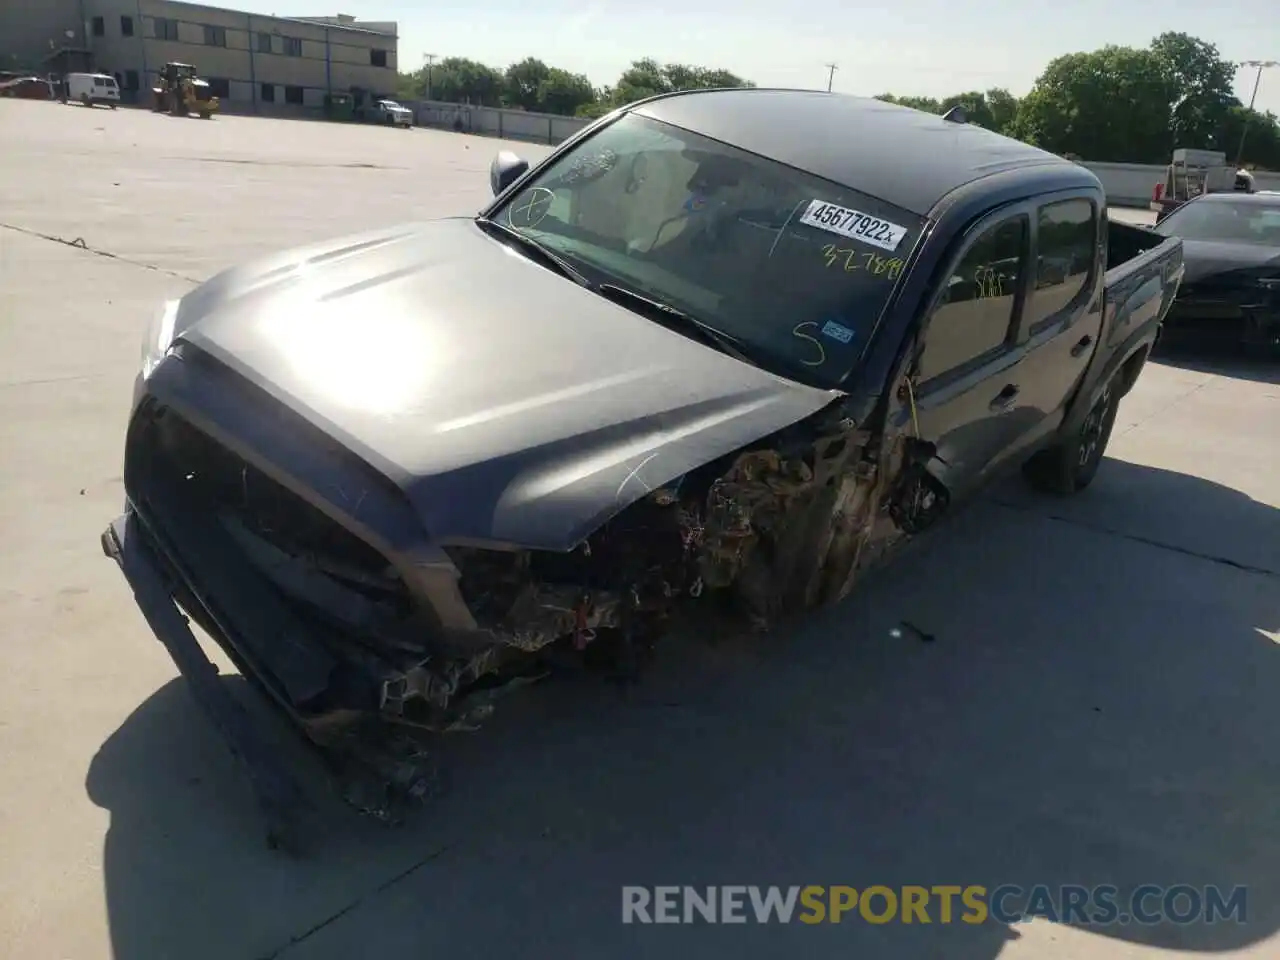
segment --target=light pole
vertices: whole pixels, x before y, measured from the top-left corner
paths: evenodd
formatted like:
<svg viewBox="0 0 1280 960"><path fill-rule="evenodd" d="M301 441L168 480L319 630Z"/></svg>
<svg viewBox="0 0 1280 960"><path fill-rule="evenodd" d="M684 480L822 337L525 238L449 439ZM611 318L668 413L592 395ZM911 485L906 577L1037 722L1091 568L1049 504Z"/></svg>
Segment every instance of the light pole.
<svg viewBox="0 0 1280 960"><path fill-rule="evenodd" d="M1251 96L1248 106L1248 111L1243 120L1242 131L1236 158L1236 167L1240 168L1243 161L1243 152L1247 133L1263 70L1272 67L1280 66L1280 61L1251 60L1239 62L1237 67L1256 67L1256 74Z"/></svg>
<svg viewBox="0 0 1280 960"><path fill-rule="evenodd" d="M426 69L426 78L425 99L431 101L431 75L433 63L437 56L433 53L426 53L423 57Z"/></svg>
<svg viewBox="0 0 1280 960"><path fill-rule="evenodd" d="M832 88L834 73L838 68L838 64L834 63L828 63L824 65L827 66L829 70L827 92L831 92Z"/></svg>

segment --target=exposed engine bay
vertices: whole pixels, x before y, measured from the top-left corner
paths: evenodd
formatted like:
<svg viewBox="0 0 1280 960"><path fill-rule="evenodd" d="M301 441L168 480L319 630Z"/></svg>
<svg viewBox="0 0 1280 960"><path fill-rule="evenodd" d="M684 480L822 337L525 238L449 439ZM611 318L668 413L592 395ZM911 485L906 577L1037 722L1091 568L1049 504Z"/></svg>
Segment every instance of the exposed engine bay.
<svg viewBox="0 0 1280 960"><path fill-rule="evenodd" d="M359 538L169 409L156 407L139 418L145 439L134 441L134 474L153 478L130 493L140 510L183 501L192 508L184 523L212 567L268 585L303 628L291 663L269 649L246 651L226 642L236 616L223 617L205 599L176 589L176 600L252 673L286 676L276 695L316 744L361 760L391 792L420 797L428 790L413 759L422 757L421 735L472 729L492 713L496 698L565 667L603 666L615 679L632 680L658 640L679 620L712 630L765 628L787 615L846 596L861 572L912 529L930 495L912 468L912 439L902 436L889 445L828 411L686 474L628 505L568 553L447 546L450 577L414 581ZM311 681L287 679L305 657L323 661ZM366 811L389 817L386 797L352 802Z"/></svg>

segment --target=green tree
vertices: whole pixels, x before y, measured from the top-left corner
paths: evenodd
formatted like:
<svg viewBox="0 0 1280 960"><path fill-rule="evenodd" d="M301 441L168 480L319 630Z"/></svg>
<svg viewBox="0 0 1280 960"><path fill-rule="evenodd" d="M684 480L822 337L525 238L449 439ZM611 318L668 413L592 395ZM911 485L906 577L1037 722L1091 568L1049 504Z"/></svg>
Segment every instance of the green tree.
<svg viewBox="0 0 1280 960"><path fill-rule="evenodd" d="M449 57L442 60L431 69L430 82L432 99L451 102L490 106L500 105L504 80L502 72L490 66L470 59ZM426 87L426 69L418 72L422 75L424 91Z"/></svg>
<svg viewBox="0 0 1280 960"><path fill-rule="evenodd" d="M530 57L509 66L505 73L505 100L508 105L532 111L538 109L540 93L543 84L550 76L551 68L539 59Z"/></svg>
<svg viewBox="0 0 1280 960"><path fill-rule="evenodd" d="M1243 132L1245 136L1243 160L1246 167L1280 171L1280 121L1275 114L1253 110L1237 103L1230 107L1221 127L1219 139L1231 162L1235 163ZM1247 134L1245 128L1247 122Z"/></svg>
<svg viewBox="0 0 1280 960"><path fill-rule="evenodd" d="M931 113L942 113L941 102L934 98L914 96L896 96L888 93L879 95L874 99Z"/></svg>
<svg viewBox="0 0 1280 960"><path fill-rule="evenodd" d="M1221 142L1223 126L1232 107L1239 103L1233 93L1235 66L1221 58L1216 46L1183 33L1167 32L1156 38L1149 48L1162 65L1173 93L1169 107L1170 129L1174 145L1226 149L1227 145Z"/></svg>
<svg viewBox="0 0 1280 960"><path fill-rule="evenodd" d="M991 88L986 91L985 96L986 104L991 116L993 125L991 129L1007 135L1014 129L1020 104L1020 100L1005 88Z"/></svg>
<svg viewBox="0 0 1280 960"><path fill-rule="evenodd" d="M928 97L881 94L876 99L928 112L941 114L958 105L964 107L969 122L1000 133L1008 133L1016 118L1019 102L1009 91L1001 88L993 88L985 92L973 91L953 95L940 100Z"/></svg>
<svg viewBox="0 0 1280 960"><path fill-rule="evenodd" d="M1085 158L1135 162L1166 162L1172 146L1169 109L1175 98L1174 84L1163 59L1152 51L1111 45L1093 52L1070 54L1053 59L1030 92L1021 102L1010 133L1054 153L1077 153Z"/></svg>
<svg viewBox="0 0 1280 960"><path fill-rule="evenodd" d="M558 68L551 68L539 86L538 95L538 109L544 112L570 116L575 115L578 109L594 103L596 99L596 92L587 77L580 74L573 74Z"/></svg>
<svg viewBox="0 0 1280 960"><path fill-rule="evenodd" d="M609 102L616 107L655 95L684 90L733 87L753 87L754 84L725 69L700 67L683 64L660 64L652 58L645 58L633 62L629 68L623 72L613 90Z"/></svg>

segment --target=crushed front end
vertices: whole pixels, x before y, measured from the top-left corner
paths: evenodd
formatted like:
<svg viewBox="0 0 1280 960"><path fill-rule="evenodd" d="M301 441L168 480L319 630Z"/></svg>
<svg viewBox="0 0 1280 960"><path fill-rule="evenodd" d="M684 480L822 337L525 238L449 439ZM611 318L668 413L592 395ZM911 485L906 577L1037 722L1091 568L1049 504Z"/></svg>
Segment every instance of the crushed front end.
<svg viewBox="0 0 1280 960"><path fill-rule="evenodd" d="M1280 271L1271 265L1211 273L1183 283L1164 323L1168 330L1190 338L1216 341L1221 343L1272 349L1280 345Z"/></svg>
<svg viewBox="0 0 1280 960"><path fill-rule="evenodd" d="M741 611L756 625L847 594L858 573L898 537L891 503L901 451L826 413L689 472L625 507L568 553L431 543L401 489L347 448L205 353L181 344L142 386L128 430L125 461L126 511L103 535L104 549L121 567L149 624L169 651L201 705L247 765L277 834L294 820L301 793L222 687L180 609L214 639L241 672L298 726L326 759L351 803L382 818L393 818L404 802L427 796L432 786L431 736L476 728L502 695L563 668L601 662L628 677L677 614L720 617L726 608Z"/></svg>

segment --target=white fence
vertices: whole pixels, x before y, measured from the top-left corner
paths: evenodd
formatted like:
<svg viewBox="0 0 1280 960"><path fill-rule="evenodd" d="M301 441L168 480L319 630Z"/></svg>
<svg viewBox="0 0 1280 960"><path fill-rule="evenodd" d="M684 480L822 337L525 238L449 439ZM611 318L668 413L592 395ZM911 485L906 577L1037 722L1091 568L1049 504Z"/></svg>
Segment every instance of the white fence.
<svg viewBox="0 0 1280 960"><path fill-rule="evenodd" d="M553 144L559 143L587 125L590 121L577 118L507 109L464 105L432 101L419 101L410 105L415 112L415 124L426 126L441 127L458 131L510 139L529 140Z"/></svg>
<svg viewBox="0 0 1280 960"><path fill-rule="evenodd" d="M1146 206L1150 200L1155 184L1165 178L1165 167L1154 165L1100 162L1085 162L1084 165L1097 175L1102 182L1107 193L1109 203L1119 206ZM1255 176L1255 185L1258 190L1280 190L1280 173L1270 172L1257 172Z"/></svg>
<svg viewBox="0 0 1280 960"><path fill-rule="evenodd" d="M434 101L421 101L413 104L417 124L483 135L556 144L578 131L590 121L577 118L489 107L468 106ZM1147 207L1155 184L1164 177L1164 167L1153 165L1086 161L1084 165L1102 180L1110 204L1118 206ZM1280 173L1257 173L1255 178L1257 189L1280 190Z"/></svg>

